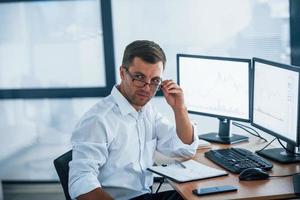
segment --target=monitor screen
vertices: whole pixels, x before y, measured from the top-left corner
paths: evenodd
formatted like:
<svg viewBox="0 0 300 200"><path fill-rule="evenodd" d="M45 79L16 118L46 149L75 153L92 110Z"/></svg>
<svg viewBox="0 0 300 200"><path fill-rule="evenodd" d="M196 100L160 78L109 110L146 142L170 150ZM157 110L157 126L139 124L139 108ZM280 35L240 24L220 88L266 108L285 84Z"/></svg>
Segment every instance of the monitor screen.
<svg viewBox="0 0 300 200"><path fill-rule="evenodd" d="M253 113L252 122L253 126L257 127L278 138L287 142L287 145L293 147L289 150L294 151L292 148L299 145L299 118L298 114L299 110L299 78L300 68L273 62L257 58L253 58L254 79L253 82ZM276 155L274 151L272 155Z"/></svg>
<svg viewBox="0 0 300 200"><path fill-rule="evenodd" d="M197 56L195 55L177 54L178 72L178 82L184 92L186 106L190 113L205 115L219 118L220 119L231 119L244 121L248 121L250 117L249 115L250 105L250 82L251 60L247 59L231 58L207 56Z"/></svg>
<svg viewBox="0 0 300 200"><path fill-rule="evenodd" d="M295 144L297 141L298 116L299 80L299 72L270 64L255 61L254 82L253 109L253 123L262 127L274 133L281 138L293 141Z"/></svg>
<svg viewBox="0 0 300 200"><path fill-rule="evenodd" d="M214 57L194 56L181 55L179 58L179 83L184 92L186 105L189 111L212 116L229 118L234 119L249 120L249 69L250 61L248 60Z"/></svg>

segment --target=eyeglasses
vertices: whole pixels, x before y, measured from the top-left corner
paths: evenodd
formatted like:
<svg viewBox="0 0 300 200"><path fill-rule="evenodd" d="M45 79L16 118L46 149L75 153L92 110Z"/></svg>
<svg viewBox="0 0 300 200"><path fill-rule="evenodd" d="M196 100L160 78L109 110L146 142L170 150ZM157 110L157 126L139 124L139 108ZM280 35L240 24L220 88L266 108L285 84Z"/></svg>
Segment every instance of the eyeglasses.
<svg viewBox="0 0 300 200"><path fill-rule="evenodd" d="M142 88L146 86L147 85L149 85L150 89L153 90L157 90L159 89L162 82L162 79L160 78L155 78L150 81L150 83L147 82L143 80L143 76L139 74L131 74L128 69L129 68L124 67L127 73L130 77L132 79L133 85L139 88Z"/></svg>

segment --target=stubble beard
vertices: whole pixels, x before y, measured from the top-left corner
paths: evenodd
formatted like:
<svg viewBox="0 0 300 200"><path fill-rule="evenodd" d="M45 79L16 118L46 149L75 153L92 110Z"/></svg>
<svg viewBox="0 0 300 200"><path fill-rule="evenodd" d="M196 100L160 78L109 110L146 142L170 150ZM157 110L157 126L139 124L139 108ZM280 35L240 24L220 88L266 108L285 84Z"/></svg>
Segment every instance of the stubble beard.
<svg viewBox="0 0 300 200"><path fill-rule="evenodd" d="M127 100L132 104L136 106L142 107L144 106L151 100L155 93L154 94L148 93L147 92L148 97L144 97L144 98L139 96L138 94L139 90L137 90L131 93L129 92L131 91L126 91L127 96Z"/></svg>

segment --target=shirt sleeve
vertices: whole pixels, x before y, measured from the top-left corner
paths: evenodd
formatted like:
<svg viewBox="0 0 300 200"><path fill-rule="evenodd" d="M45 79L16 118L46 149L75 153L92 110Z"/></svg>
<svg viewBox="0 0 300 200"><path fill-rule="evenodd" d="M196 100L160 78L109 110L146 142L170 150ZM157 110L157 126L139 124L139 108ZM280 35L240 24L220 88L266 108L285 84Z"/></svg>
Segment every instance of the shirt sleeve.
<svg viewBox="0 0 300 200"><path fill-rule="evenodd" d="M182 157L191 157L195 155L198 146L198 142L199 140L197 134L196 126L197 125L193 124L193 140L192 144L188 145L189 144L184 144L181 140L177 135L176 131L176 127L169 122L166 117L164 117L158 112L156 113L155 124L155 130L158 141L157 145L157 149L160 153L173 157L177 156Z"/></svg>
<svg viewBox="0 0 300 200"><path fill-rule="evenodd" d="M108 155L108 143L106 133L106 129L102 121L95 117L91 117L81 122L75 129L72 136L71 141L73 149L72 154L72 160L69 164L69 192L72 199L74 199L80 195L87 193L101 186L99 180L98 182L99 168L106 162Z"/></svg>

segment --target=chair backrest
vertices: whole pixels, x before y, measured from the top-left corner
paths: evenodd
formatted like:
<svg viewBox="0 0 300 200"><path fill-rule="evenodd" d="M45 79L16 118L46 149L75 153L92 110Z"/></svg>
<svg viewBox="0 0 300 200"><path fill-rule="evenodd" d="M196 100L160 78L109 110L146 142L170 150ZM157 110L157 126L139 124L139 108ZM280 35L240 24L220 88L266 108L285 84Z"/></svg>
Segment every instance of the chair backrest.
<svg viewBox="0 0 300 200"><path fill-rule="evenodd" d="M55 159L53 163L54 163L55 168L59 177L61 185L62 185L66 200L71 200L71 198L69 194L68 188L69 170L69 163L72 159L72 150L71 150L67 152Z"/></svg>

